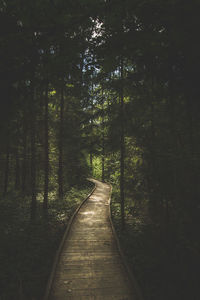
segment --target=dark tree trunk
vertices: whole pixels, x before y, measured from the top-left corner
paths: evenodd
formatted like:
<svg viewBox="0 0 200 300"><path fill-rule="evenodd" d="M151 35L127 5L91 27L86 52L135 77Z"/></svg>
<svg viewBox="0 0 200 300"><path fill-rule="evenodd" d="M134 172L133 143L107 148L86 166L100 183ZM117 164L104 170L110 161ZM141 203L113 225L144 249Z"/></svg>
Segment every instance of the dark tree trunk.
<svg viewBox="0 0 200 300"><path fill-rule="evenodd" d="M31 220L34 221L36 217L36 210L37 206L36 197L36 116L35 105L34 100L35 102L34 91L34 84L32 81L32 92L30 110L31 108L31 124L30 128L31 138L31 192L32 196L31 207Z"/></svg>
<svg viewBox="0 0 200 300"><path fill-rule="evenodd" d="M125 145L124 126L124 98L123 83L124 75L123 61L121 61L120 75L121 79L121 83L120 100L120 186L121 212L121 221L122 227L123 229L125 225L124 208L125 199L124 192L124 170L125 150Z"/></svg>
<svg viewBox="0 0 200 300"><path fill-rule="evenodd" d="M105 136L103 131L102 140L102 182L106 181L105 180Z"/></svg>
<svg viewBox="0 0 200 300"><path fill-rule="evenodd" d="M49 116L48 107L48 83L45 90L45 94L44 101L45 101L44 106L44 189L43 208L45 216L47 214L48 206L48 195L49 177L49 130L48 125L49 127L48 120Z"/></svg>
<svg viewBox="0 0 200 300"><path fill-rule="evenodd" d="M105 119L104 114L104 104L103 89L102 91L102 182L106 181L105 180L105 122L104 117Z"/></svg>
<svg viewBox="0 0 200 300"><path fill-rule="evenodd" d="M92 176L93 174L93 141L92 143L93 135L93 129L94 123L93 116L94 110L93 95L93 82L92 84L92 93L91 106L91 110L92 114L91 119L91 143L90 158L90 165Z"/></svg>
<svg viewBox="0 0 200 300"><path fill-rule="evenodd" d="M16 164L15 162L15 190L19 190L20 188L20 170L19 155L19 150L17 146L15 157Z"/></svg>
<svg viewBox="0 0 200 300"><path fill-rule="evenodd" d="M90 156L90 167L93 174L93 155L91 151Z"/></svg>
<svg viewBox="0 0 200 300"><path fill-rule="evenodd" d="M60 124L59 141L59 158L58 175L58 192L59 198L63 198L63 123L64 105L64 87L63 85L61 89L60 106Z"/></svg>
<svg viewBox="0 0 200 300"><path fill-rule="evenodd" d="M170 214L169 207L170 207L169 198L176 203L178 201L177 176L178 172L177 165L177 136L176 127L175 106L174 85L174 77L172 68L170 68L169 92L169 98L170 126L171 146L171 153L172 153L171 157L172 175L172 179L173 179L171 187L170 196L168 199L168 196L165 200L166 204L165 205L165 235L168 240L168 234L169 230Z"/></svg>
<svg viewBox="0 0 200 300"><path fill-rule="evenodd" d="M8 187L9 172L10 158L10 145L9 138L8 138L6 150L6 159L5 164L4 179L4 185L3 194L5 195L7 193Z"/></svg>
<svg viewBox="0 0 200 300"><path fill-rule="evenodd" d="M27 167L27 126L25 112L24 112L23 129L23 154L22 171L22 176L21 181L22 179L21 185L22 193L25 197L26 191L26 183Z"/></svg>

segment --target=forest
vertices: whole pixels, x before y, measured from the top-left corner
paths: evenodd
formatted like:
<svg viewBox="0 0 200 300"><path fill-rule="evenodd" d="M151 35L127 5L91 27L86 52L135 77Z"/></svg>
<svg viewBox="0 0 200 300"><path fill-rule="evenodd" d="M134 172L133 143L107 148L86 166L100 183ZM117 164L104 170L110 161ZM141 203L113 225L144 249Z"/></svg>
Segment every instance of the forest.
<svg viewBox="0 0 200 300"><path fill-rule="evenodd" d="M42 299L54 256L67 222L77 206L89 193L93 186L86 179L92 177L111 184L113 188L111 209L113 221L128 263L135 274L145 300L199 300L200 252L200 116L200 44L199 40L200 18L200 2L196 0L122 0L0 0L0 193L0 300L38 300Z"/></svg>

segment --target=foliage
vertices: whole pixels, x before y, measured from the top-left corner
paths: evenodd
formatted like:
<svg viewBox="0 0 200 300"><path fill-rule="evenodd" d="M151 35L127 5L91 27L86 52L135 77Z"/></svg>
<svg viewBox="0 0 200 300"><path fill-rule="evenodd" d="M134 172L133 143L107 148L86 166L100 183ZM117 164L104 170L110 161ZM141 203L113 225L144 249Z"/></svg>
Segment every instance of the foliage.
<svg viewBox="0 0 200 300"><path fill-rule="evenodd" d="M10 299L41 299L44 292L46 283L50 273L54 257L68 220L80 202L88 195L91 188L89 184L78 188L73 188L67 192L62 200L57 198L55 193L51 193L48 220L44 219L43 214L42 204L38 203L38 214L34 224L30 223L29 212L30 198L23 199L19 194L10 194L0 200L1 206L1 220L0 231L2 247L0 251L1 263L0 279L1 285L1 289L0 298L5 300Z"/></svg>
<svg viewBox="0 0 200 300"><path fill-rule="evenodd" d="M145 299L161 299L165 300L169 299L187 299L193 295L193 299L198 299L198 277L199 253L192 248L190 242L184 239L184 231L181 235L177 230L175 233L173 227L172 229L170 238L166 240L162 235L162 229L153 223L149 223L144 213L137 210L131 215L127 208L126 231L121 231L120 222L119 206L114 202L112 205L113 220L124 252L130 267L139 284Z"/></svg>
<svg viewBox="0 0 200 300"><path fill-rule="evenodd" d="M195 253L199 251L199 200L200 190L199 181L200 160L199 81L199 57L200 49L198 40L199 30L199 1L160 0L144 1L129 0L123 1L72 1L8 1L0 1L0 57L0 90L1 98L0 121L0 177L1 181L0 188L3 204L5 211L11 209L8 219L11 223L15 215L13 209L19 212L18 205L26 203L25 208L20 211L22 221L31 218L32 224L25 230L33 230L36 235L44 230L45 225L41 223L34 227L40 219L41 209L39 202L43 202L43 213L50 221L53 208L50 197L61 199L54 205L59 207L65 193L83 183L86 176L93 176L112 183L114 187L114 197L113 210L117 217L117 224L128 223L123 232L124 239L130 236L130 241L143 240L145 263L138 267L138 277L146 278L145 264L150 265L157 275L147 288L154 290L161 268L154 270L151 260L158 266L163 258L166 262L173 261L177 253L188 253L188 244ZM144 222L139 231L140 235L134 229L136 225L129 226L128 219L136 213ZM164 295L148 292L155 299L161 299ZM154 259L148 253L157 252L158 248L161 254ZM183 268L183 277L187 278L187 270ZM166 251L165 247L181 250ZM169 297L176 294L173 288ZM152 249L148 237L152 237ZM188 273L192 274L192 269L188 266ZM16 282L22 282L16 274ZM178 289L180 294L180 285L176 280Z"/></svg>

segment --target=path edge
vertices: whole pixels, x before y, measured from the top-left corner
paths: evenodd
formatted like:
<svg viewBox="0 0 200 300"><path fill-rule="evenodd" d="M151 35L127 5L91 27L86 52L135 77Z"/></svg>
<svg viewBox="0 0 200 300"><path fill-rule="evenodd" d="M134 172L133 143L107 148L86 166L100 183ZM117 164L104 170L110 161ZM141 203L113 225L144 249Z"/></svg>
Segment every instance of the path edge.
<svg viewBox="0 0 200 300"><path fill-rule="evenodd" d="M48 279L44 296L42 299L43 300L48 300L51 291L54 278L57 266L64 244L65 241L69 234L71 227L76 216L79 211L83 205L89 198L94 192L96 188L96 184L88 178L88 180L92 182L95 186L94 187L87 197L82 201L73 214L67 224L62 238L57 251L56 252L55 257L53 263L52 269Z"/></svg>
<svg viewBox="0 0 200 300"><path fill-rule="evenodd" d="M132 270L130 268L127 262L127 260L121 247L120 242L118 237L112 220L111 211L111 202L112 186L110 183L106 182L106 184L108 184L110 188L109 203L109 218L113 234L116 241L118 250L123 263L127 272L129 278L130 284L131 282L133 286L136 291L136 295L137 293L138 300L144 300L144 298L142 294L141 289Z"/></svg>

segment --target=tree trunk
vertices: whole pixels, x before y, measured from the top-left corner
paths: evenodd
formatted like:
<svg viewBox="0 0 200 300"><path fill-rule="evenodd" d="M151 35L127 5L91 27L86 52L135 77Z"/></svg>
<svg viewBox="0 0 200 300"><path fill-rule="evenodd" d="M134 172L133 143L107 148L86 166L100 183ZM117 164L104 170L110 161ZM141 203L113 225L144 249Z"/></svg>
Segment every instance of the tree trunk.
<svg viewBox="0 0 200 300"><path fill-rule="evenodd" d="M171 157L172 179L173 179L170 192L169 198L167 196L165 207L165 235L167 240L169 237L168 235L169 231L170 213L169 208L170 206L169 199L175 203L172 202L173 206L178 200L179 196L178 197L177 180L178 175L177 177L178 172L177 165L177 139L176 124L175 119L176 121L175 112L175 106L174 85L174 77L172 67L171 67L169 73L170 71L169 90L169 109L170 117L169 115L170 121L170 126L171 146Z"/></svg>
<svg viewBox="0 0 200 300"><path fill-rule="evenodd" d="M36 140L36 118L35 105L34 100L35 102L34 91L34 84L32 81L31 102L30 108L31 110L31 129L30 127L31 135L31 192L32 196L31 207L31 220L34 221L36 217L36 209L37 205L36 200L36 144L35 146Z"/></svg>
<svg viewBox="0 0 200 300"><path fill-rule="evenodd" d="M103 89L102 91L102 182L106 181L105 180L105 121L104 117L105 119L104 114L104 104Z"/></svg>
<svg viewBox="0 0 200 300"><path fill-rule="evenodd" d="M49 177L49 135L48 120L49 116L48 107L48 83L46 86L45 93L44 102L45 100L44 107L44 189L43 208L45 216L47 214L48 206L48 195Z"/></svg>
<svg viewBox="0 0 200 300"><path fill-rule="evenodd" d="M25 197L26 191L26 183L27 167L27 126L25 113L27 112L24 112L23 129L23 154L22 171L22 176L21 181L22 179L21 185L22 193Z"/></svg>
<svg viewBox="0 0 200 300"><path fill-rule="evenodd" d="M19 190L20 188L20 171L19 156L19 150L17 146L15 157L15 162L16 160L15 167L15 190Z"/></svg>
<svg viewBox="0 0 200 300"><path fill-rule="evenodd" d="M6 160L5 165L4 180L4 187L3 194L4 196L7 192L8 186L9 173L10 153L10 147L9 136L8 138L6 150Z"/></svg>
<svg viewBox="0 0 200 300"><path fill-rule="evenodd" d="M63 86L61 88L60 106L60 124L59 141L59 158L58 175L58 192L59 198L63 198L63 122L64 104L64 83Z"/></svg>
<svg viewBox="0 0 200 300"><path fill-rule="evenodd" d="M93 155L91 151L90 156L90 166L92 174L93 174Z"/></svg>
<svg viewBox="0 0 200 300"><path fill-rule="evenodd" d="M122 227L123 229L125 225L124 206L125 201L124 190L124 170L125 150L125 145L124 126L124 96L123 85L124 73L123 66L123 62L121 59L121 65L120 72L121 82L120 101L120 186L121 212L121 221Z"/></svg>
<svg viewBox="0 0 200 300"><path fill-rule="evenodd" d="M91 144L90 159L90 165L92 176L93 174L93 144L92 140L93 136L93 127L94 123L93 116L94 111L93 96L93 82L92 85L92 92L91 107L92 116L91 119Z"/></svg>

